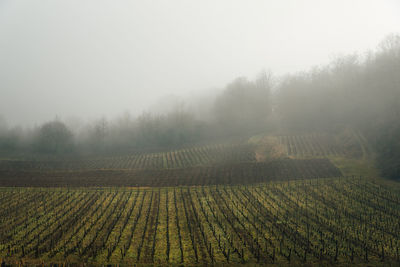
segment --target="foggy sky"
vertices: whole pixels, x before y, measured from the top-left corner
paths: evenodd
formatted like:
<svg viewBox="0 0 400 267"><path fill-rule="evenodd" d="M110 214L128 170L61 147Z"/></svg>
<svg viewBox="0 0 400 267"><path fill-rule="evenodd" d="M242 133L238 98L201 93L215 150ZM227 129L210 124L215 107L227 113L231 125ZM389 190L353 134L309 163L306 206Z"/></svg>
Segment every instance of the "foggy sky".
<svg viewBox="0 0 400 267"><path fill-rule="evenodd" d="M357 52L361 53L374 48L387 34L400 32L400 1L389 1L330 1L312 0L306 1L290 0L280 1L252 0L248 1L218 0L113 1L97 0L40 0L36 1L0 0L0 114L12 125L19 124L32 125L57 117L66 118L71 117L92 118L104 115L111 117L126 111L135 114L158 102L161 97L172 94L186 96L223 87L237 76L253 77L263 69L270 70L276 75L305 70L315 65L325 64L336 56Z"/></svg>

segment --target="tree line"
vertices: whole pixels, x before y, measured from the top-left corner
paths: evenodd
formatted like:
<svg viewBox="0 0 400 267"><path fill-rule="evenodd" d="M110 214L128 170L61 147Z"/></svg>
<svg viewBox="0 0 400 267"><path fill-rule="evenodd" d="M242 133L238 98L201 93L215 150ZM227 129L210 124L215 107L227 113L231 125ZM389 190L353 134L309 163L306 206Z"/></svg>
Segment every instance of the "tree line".
<svg viewBox="0 0 400 267"><path fill-rule="evenodd" d="M282 127L289 131L322 131L335 132L346 127L351 127L362 132L374 149L378 166L385 177L400 178L400 39L400 35L390 35L382 41L377 49L362 56L356 55L350 55L338 58L325 66L315 68L310 71L285 77L280 84L276 96L277 109L279 114Z"/></svg>
<svg viewBox="0 0 400 267"><path fill-rule="evenodd" d="M183 105L178 105L169 112L160 114L149 112L136 117L126 114L114 120L100 119L86 125L79 131L70 128L60 120L51 121L29 130L19 128L8 128L0 119L0 151L3 155L33 153L56 154L75 153L79 151L87 151L93 154L158 149L168 149L235 136L243 136L260 133L271 132L287 133L314 131L336 132L346 127L351 127L360 131L366 136L376 153L377 163L385 176L400 177L400 124L398 120L400 113L400 35L391 35L384 39L376 50L360 56L355 54L339 57L326 65L317 67L305 72L291 74L275 79L268 73L263 72L253 80L241 77L234 80L226 86L222 92L218 94L210 105L208 118L203 118Z"/></svg>
<svg viewBox="0 0 400 267"><path fill-rule="evenodd" d="M134 118L128 112L115 119L109 120L103 117L85 125L79 129L74 129L61 120L57 119L45 123L32 129L24 129L20 127L10 128L0 120L0 153L4 155L35 154L45 154L61 156L83 152L93 154L104 154L179 148L183 146L206 142L232 136L236 137L264 131L268 126L268 119L271 112L271 93L272 83L270 74L262 73L253 82L242 77L234 80L211 102L211 109L206 111L211 119L203 119L183 103L178 103L166 113L145 112Z"/></svg>

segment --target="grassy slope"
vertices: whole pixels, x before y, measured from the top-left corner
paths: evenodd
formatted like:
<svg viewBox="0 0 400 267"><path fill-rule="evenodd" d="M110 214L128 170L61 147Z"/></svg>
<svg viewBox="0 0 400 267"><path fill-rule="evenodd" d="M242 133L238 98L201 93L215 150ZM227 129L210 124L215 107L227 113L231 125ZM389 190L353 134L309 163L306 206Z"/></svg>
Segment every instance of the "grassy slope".
<svg viewBox="0 0 400 267"><path fill-rule="evenodd" d="M341 170L344 176L352 176L375 177L379 177L379 171L375 168L375 164L373 160L371 159L358 159L350 158L335 156L328 156L332 163Z"/></svg>
<svg viewBox="0 0 400 267"><path fill-rule="evenodd" d="M345 176L354 176L358 175L366 177L379 177L380 175L378 169L374 166L376 166L374 158L375 158L374 154L372 150L368 144L366 139L361 134L354 131L350 131L350 133L354 138L355 142L359 145L362 155L361 157L348 157L328 156L329 159L342 171Z"/></svg>

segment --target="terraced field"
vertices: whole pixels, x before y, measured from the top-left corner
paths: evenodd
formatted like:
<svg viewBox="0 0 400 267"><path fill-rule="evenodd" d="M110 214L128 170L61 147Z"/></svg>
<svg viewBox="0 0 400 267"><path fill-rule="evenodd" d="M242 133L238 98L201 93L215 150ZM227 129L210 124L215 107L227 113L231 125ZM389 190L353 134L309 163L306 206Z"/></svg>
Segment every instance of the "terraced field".
<svg viewBox="0 0 400 267"><path fill-rule="evenodd" d="M249 185L227 186L172 187L101 189L79 188L74 189L4 188L0 189L0 202L3 208L0 212L0 257L9 263L62 263L87 262L93 264L116 264L129 266L133 264L180 264L189 265L198 264L227 263L328 264L357 263L361 265L399 264L400 230L400 184L378 180L352 177L342 178L308 179Z"/></svg>

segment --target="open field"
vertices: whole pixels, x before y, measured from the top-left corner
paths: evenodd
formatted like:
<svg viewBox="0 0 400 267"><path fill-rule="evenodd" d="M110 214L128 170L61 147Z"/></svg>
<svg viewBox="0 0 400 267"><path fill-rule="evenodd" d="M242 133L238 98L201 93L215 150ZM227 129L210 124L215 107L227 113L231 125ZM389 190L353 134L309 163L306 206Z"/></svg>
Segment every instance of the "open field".
<svg viewBox="0 0 400 267"><path fill-rule="evenodd" d="M151 264L182 263L186 265L220 263L258 263L301 264L357 263L361 265L399 262L400 232L400 185L379 179L342 178L308 179L252 185L148 188L137 189L127 188L76 189L4 188L0 190L1 214L0 256L8 263L23 262L27 263L54 262L62 263L85 262L96 264L112 264L131 265L135 263Z"/></svg>

